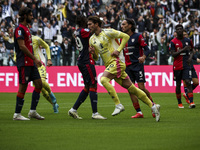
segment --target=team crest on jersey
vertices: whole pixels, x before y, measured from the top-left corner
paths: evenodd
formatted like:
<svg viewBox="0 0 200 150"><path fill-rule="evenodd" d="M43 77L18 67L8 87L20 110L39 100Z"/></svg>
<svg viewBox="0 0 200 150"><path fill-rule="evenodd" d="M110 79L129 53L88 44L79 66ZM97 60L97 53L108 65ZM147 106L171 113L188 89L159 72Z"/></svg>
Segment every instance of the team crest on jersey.
<svg viewBox="0 0 200 150"><path fill-rule="evenodd" d="M18 36L21 36L22 34L21 30L18 30Z"/></svg>
<svg viewBox="0 0 200 150"><path fill-rule="evenodd" d="M130 40L133 42L136 40L134 39Z"/></svg>
<svg viewBox="0 0 200 150"><path fill-rule="evenodd" d="M83 29L87 32L91 31L87 28Z"/></svg>

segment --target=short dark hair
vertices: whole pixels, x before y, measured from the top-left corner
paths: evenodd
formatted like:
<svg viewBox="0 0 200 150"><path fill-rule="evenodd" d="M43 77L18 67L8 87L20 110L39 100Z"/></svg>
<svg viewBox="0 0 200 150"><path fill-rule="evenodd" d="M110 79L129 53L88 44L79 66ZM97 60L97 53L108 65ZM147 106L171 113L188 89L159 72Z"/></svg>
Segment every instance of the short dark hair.
<svg viewBox="0 0 200 150"><path fill-rule="evenodd" d="M175 27L176 30L179 26L180 27L183 29L183 25L182 24L177 24Z"/></svg>
<svg viewBox="0 0 200 150"><path fill-rule="evenodd" d="M30 8L26 7L21 7L18 14L19 14L20 18L19 17L19 22L23 22L24 20L24 15L27 15L31 13L32 11Z"/></svg>
<svg viewBox="0 0 200 150"><path fill-rule="evenodd" d="M128 18L124 19L128 22L127 23L132 25L132 29L131 27L132 32L134 32L136 28L136 24L134 19Z"/></svg>
<svg viewBox="0 0 200 150"><path fill-rule="evenodd" d="M92 21L95 25L97 22L100 28L102 24L102 22L98 16L89 16L88 21Z"/></svg>

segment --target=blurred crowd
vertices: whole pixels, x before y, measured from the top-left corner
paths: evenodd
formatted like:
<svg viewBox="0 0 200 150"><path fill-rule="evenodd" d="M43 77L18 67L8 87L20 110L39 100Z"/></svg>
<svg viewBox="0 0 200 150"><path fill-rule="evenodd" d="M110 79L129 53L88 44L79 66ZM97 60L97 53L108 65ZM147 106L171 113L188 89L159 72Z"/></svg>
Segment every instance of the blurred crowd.
<svg viewBox="0 0 200 150"><path fill-rule="evenodd" d="M94 15L98 15L104 23L104 27L106 28L110 27L119 30L122 21L126 18L132 18L136 21L137 27L136 31L142 34L146 42L149 46L151 50L151 55L146 59L145 64L148 65L171 65L173 61L169 51L170 44L170 40L176 36L175 25L181 23L185 29L184 35L192 40L195 48L195 54L199 58L200 50L200 4L199 0L0 0L0 66L14 66L15 62L13 61L14 49L14 38L13 33L15 28L18 24L18 12L21 7L26 6L32 9L34 19L33 20L30 26L31 33L40 37L50 46L52 59L53 59L53 65L58 66L65 66L76 65L76 60L79 53L76 48L75 41L73 34L76 28L75 22L77 14L87 16ZM97 65L102 65L101 58L97 63ZM43 51L45 56L45 50L41 47Z"/></svg>

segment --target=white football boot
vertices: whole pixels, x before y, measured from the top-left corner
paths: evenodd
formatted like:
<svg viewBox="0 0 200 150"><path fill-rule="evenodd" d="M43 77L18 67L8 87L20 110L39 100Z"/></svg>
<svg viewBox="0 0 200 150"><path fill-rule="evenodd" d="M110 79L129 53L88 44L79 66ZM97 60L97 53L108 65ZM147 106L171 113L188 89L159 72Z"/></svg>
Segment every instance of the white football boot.
<svg viewBox="0 0 200 150"><path fill-rule="evenodd" d="M28 114L29 119L30 118L34 118L40 120L44 120L46 118L44 117L39 115L36 111L32 110L30 110Z"/></svg>
<svg viewBox="0 0 200 150"><path fill-rule="evenodd" d="M156 117L155 117L157 122L161 121L160 120L160 105L158 104L154 104L151 109L152 109L152 110Z"/></svg>
<svg viewBox="0 0 200 150"><path fill-rule="evenodd" d="M104 120L108 119L102 116L97 112L92 114L92 119L96 119Z"/></svg>
<svg viewBox="0 0 200 150"><path fill-rule="evenodd" d="M21 115L21 113L14 113L13 118L13 120L20 120L24 121L31 120Z"/></svg>
<svg viewBox="0 0 200 150"><path fill-rule="evenodd" d="M121 104L117 104L119 105L116 105L114 112L113 111L112 116L118 115L120 113L125 110L124 106Z"/></svg>
<svg viewBox="0 0 200 150"><path fill-rule="evenodd" d="M75 109L71 108L68 112L68 115L74 118L75 119L82 119L82 117L79 117L78 113Z"/></svg>

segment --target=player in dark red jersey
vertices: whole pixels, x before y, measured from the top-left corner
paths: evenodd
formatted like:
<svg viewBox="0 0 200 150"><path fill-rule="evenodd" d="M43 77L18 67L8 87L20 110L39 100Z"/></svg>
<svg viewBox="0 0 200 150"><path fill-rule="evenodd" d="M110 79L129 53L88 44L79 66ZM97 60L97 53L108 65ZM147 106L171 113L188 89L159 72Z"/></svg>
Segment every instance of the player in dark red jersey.
<svg viewBox="0 0 200 150"><path fill-rule="evenodd" d="M28 114L28 118L35 118L39 120L44 120L44 117L39 115L36 111L36 108L39 101L41 89L42 89L42 83L37 67L42 65L40 61L34 56L33 51L31 35L29 30L27 26L31 21L33 18L32 12L30 8L26 7L22 7L19 11L19 16L20 16L19 20L19 24L16 28L14 32L14 41L16 56L17 67L19 74L19 89L17 94L16 103L15 114L14 112L13 120L31 120L27 118L21 115L21 111L24 103L24 95L25 95L28 84L29 81L33 81L35 86L35 88L32 95L32 101L30 110Z"/></svg>
<svg viewBox="0 0 200 150"><path fill-rule="evenodd" d="M138 83L138 87L145 92L149 99L153 102L152 98L149 91L146 89L144 83L146 82L145 78L144 69L144 64L145 58L149 55L150 51L149 48L145 42L144 39L141 34L135 32L136 25L134 20L129 18L126 19L122 21L121 27L122 31L126 33L130 36L130 38L123 51L124 52L126 67L126 71L130 78L133 83L137 82ZM135 95L131 95L131 99L134 107L137 112L136 115L132 116L132 118L143 118L143 115L137 98ZM153 115L154 118L155 116L155 114L151 114Z"/></svg>
<svg viewBox="0 0 200 150"><path fill-rule="evenodd" d="M181 97L181 81L182 79L185 83L187 87L188 96L190 103L189 108L195 108L195 105L193 101L193 91L191 83L192 77L192 63L191 63L193 55L193 45L191 41L187 38L183 36L183 27L181 24L177 24L175 28L177 33L177 37L172 40L171 41L171 47L172 55L174 58L173 69L174 75L174 79L176 82L176 95L178 102L178 107L180 108L184 108L182 104Z"/></svg>
<svg viewBox="0 0 200 150"><path fill-rule="evenodd" d="M83 16L77 16L76 23L78 25L78 29L75 32L75 37L77 49L79 50L78 65L79 69L82 74L85 86L84 88L79 95L79 96L73 107L68 111L68 115L76 119L82 119L82 118L78 116L77 110L83 102L84 102L88 95L90 96L91 104L93 113L92 114L92 118L95 119L106 119L106 118L100 115L97 110L97 80L96 76L95 63L88 49L89 47L89 42L90 34L89 30L85 28L87 25L87 18L86 18Z"/></svg>

